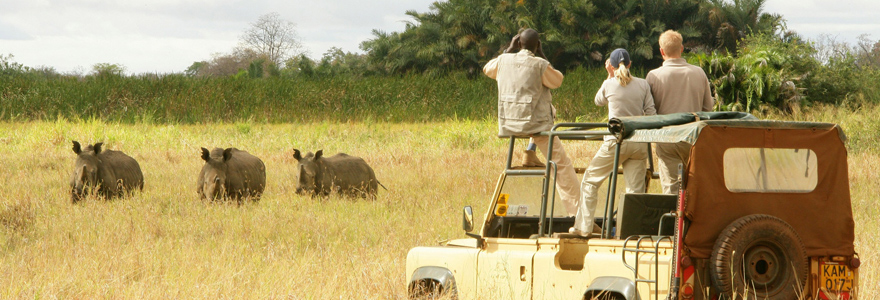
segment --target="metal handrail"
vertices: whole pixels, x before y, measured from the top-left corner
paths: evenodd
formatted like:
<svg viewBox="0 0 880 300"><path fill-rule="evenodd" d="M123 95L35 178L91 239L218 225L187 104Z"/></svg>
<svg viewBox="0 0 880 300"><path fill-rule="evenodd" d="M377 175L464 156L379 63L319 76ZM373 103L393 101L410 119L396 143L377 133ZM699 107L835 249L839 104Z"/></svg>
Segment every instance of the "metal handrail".
<svg viewBox="0 0 880 300"><path fill-rule="evenodd" d="M635 272L633 279L635 284L641 283L654 284L653 293L654 291L655 300L659 300L659 246L662 240L668 240L672 244L672 240L671 236L659 236L655 242L654 236L646 235L640 235L636 236L630 236L625 239L622 251L622 259L624 266ZM655 276L653 280L649 279L639 279L639 274L638 272L640 264L639 253L654 254L654 266ZM641 244L644 239L650 239L654 246L654 250L646 250L641 248ZM631 252L635 254L635 267L627 263L626 256L627 252ZM632 238L638 238L636 247L635 249L627 247L628 243L634 239Z"/></svg>
<svg viewBox="0 0 880 300"><path fill-rule="evenodd" d="M556 124L548 131L543 131L533 135L509 136L510 141L505 171L505 175L518 176L544 176L541 198L541 208L539 226L539 236L551 235L553 218L552 214L555 207L556 183L558 167L552 160L552 150L546 153L547 164L543 170L525 169L513 169L512 164L516 138L527 138L531 136L548 136L548 150L553 149L554 137L563 140L603 140L605 136L611 135L606 123L577 123L565 122ZM610 221L606 221L602 234L602 238L610 238L611 232L611 226ZM617 172L612 172L610 187L616 191ZM619 165L620 144L618 143L615 155L615 166ZM615 193L610 193L609 201L607 206L613 207ZM611 220L610 212L606 212L605 219ZM550 207L549 223L547 213L548 203ZM549 185L553 184L552 193ZM554 174L551 180L549 174ZM606 130L594 130L603 128Z"/></svg>
<svg viewBox="0 0 880 300"><path fill-rule="evenodd" d="M555 202L556 204L555 198L557 191L556 180L558 172L558 165L554 162L548 160L548 165L551 164L553 165L553 187L552 198L550 202L551 208L550 206L549 220L547 230L547 234L548 236L552 234L553 222L553 213L555 209ZM543 219L542 222L539 222L539 234L540 232L540 224L543 224ZM545 177L545 181L549 181L549 177ZM544 214L542 214L546 220L547 216ZM546 197L546 194L541 196Z"/></svg>

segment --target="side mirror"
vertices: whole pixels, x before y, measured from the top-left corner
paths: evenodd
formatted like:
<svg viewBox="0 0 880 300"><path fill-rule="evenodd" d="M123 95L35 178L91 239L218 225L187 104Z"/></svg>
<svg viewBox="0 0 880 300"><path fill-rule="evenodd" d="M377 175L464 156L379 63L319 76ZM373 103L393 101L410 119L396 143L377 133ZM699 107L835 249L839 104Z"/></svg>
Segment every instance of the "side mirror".
<svg viewBox="0 0 880 300"><path fill-rule="evenodd" d="M473 210L471 206L465 206L463 210L463 221L462 226L465 232L469 232L473 231L474 225Z"/></svg>

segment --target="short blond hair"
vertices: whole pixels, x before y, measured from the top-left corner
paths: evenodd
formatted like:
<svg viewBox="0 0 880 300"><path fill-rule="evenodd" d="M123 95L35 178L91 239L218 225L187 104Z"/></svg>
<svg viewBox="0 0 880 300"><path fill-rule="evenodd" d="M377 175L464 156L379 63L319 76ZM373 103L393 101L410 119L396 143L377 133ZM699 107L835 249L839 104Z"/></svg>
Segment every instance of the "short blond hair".
<svg viewBox="0 0 880 300"><path fill-rule="evenodd" d="M681 34L674 30L668 30L660 35L659 40L659 44L661 49L668 55L676 56L680 56L682 52L683 48L683 39Z"/></svg>

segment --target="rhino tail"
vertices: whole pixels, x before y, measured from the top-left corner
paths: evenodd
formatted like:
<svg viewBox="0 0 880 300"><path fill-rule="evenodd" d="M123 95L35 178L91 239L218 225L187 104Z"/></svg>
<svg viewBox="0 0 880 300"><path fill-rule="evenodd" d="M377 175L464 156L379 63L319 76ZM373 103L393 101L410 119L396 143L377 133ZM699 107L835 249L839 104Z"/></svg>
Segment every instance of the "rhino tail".
<svg viewBox="0 0 880 300"><path fill-rule="evenodd" d="M377 184L383 188L384 190L388 191L388 190L382 183L377 180L376 179Z"/></svg>

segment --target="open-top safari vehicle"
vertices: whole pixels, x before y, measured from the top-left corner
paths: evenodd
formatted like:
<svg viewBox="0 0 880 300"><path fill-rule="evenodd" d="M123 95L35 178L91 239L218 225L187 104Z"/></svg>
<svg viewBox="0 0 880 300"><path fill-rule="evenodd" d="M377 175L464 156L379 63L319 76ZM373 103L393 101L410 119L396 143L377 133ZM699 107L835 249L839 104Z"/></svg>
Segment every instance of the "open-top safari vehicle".
<svg viewBox="0 0 880 300"><path fill-rule="evenodd" d="M555 199L554 166L551 161L546 168L524 168L511 165L517 137L511 137L507 163L488 205L480 231L471 234L475 221L471 207L465 207L463 226L469 238L453 240L439 246L412 248L405 262L408 290L412 298L489 299L851 299L857 298L859 258L854 249L854 223L851 209L844 133L835 124L757 120L749 114L728 112L684 114L614 119L606 123L562 123L541 135L559 136L569 148L577 145L571 140L601 140L604 135L614 135L625 143L690 143L690 159L681 169L682 188L679 195L627 194L616 198L617 172L611 173L603 217L594 220L603 230L587 238L566 234L575 219L565 214Z"/></svg>

